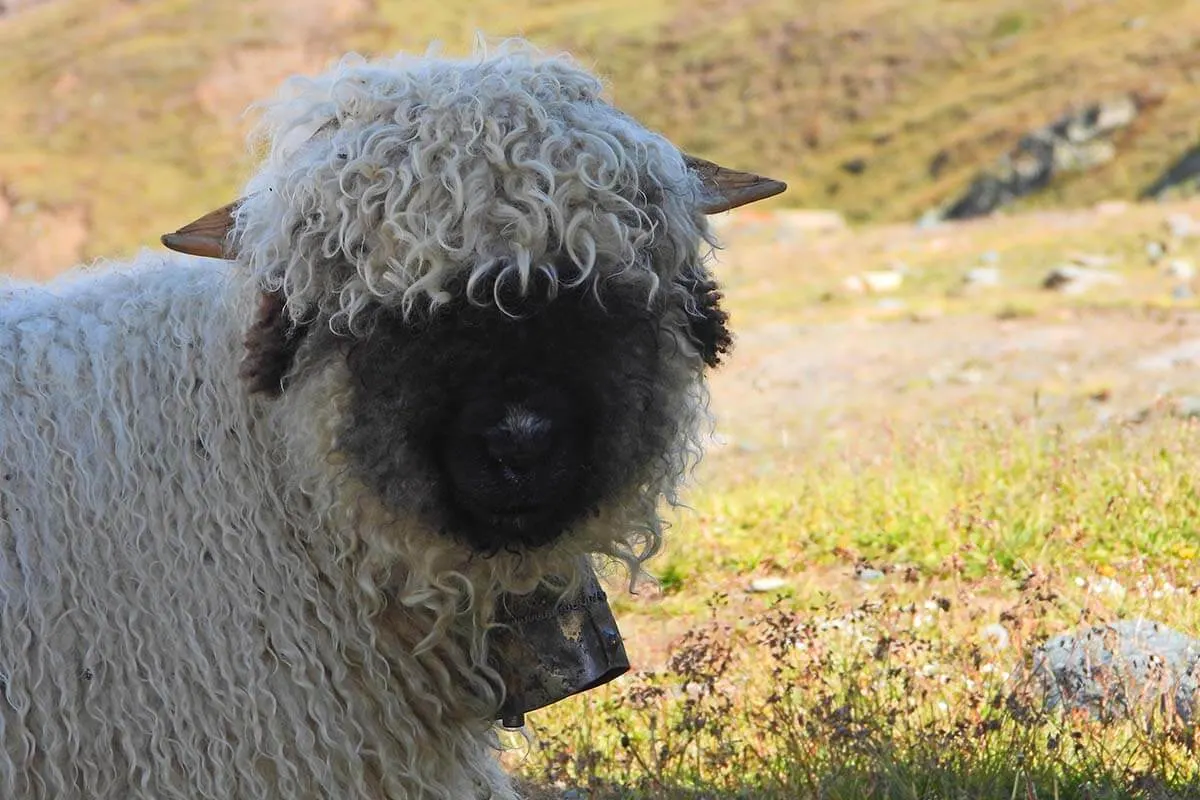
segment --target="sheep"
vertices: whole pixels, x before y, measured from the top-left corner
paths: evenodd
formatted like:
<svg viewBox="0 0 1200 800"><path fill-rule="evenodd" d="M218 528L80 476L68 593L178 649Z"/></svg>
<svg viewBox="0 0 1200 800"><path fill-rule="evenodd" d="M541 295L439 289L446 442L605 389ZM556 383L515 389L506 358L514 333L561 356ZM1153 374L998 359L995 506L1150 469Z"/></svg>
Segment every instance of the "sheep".
<svg viewBox="0 0 1200 800"><path fill-rule="evenodd" d="M501 599L548 591L564 598L602 564L626 564L633 578L661 545L660 503L675 503L709 422L705 376L732 344L709 256L715 247L705 216L779 193L784 184L690 157L604 100L602 82L566 55L548 56L519 40L459 59L432 55L343 59L318 76L291 78L263 108L253 143L263 160L239 200L162 238L170 252L144 250L125 263L102 262L47 283L0 282L0 797L37 798L514 798L516 793L494 756L507 682L490 654Z"/></svg>

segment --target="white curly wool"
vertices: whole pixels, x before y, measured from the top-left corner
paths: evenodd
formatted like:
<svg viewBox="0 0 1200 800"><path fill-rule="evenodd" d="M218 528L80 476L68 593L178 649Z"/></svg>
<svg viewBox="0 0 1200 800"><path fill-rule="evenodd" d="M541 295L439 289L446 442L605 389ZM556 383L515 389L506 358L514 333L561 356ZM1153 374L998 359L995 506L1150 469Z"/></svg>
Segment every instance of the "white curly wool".
<svg viewBox="0 0 1200 800"><path fill-rule="evenodd" d="M706 227L693 202L701 187L677 148L601 100L601 82L563 57L544 59L518 41L501 47L498 54L472 62L404 56L373 64L350 58L319 78L294 78L273 102L267 103L255 138L268 148L268 166L251 180L238 214L238 249L265 287L284 286L295 318L320 308L347 324L371 301L410 308L419 301L441 304L456 290L473 291L483 278L508 271L526 286L536 270L555 276L561 266L547 257L565 252L578 270L572 281L620 278L645 282L651 292L692 260ZM650 253L671 250L650 267ZM343 253L357 254L352 265L341 260Z"/></svg>
<svg viewBox="0 0 1200 800"><path fill-rule="evenodd" d="M474 797L477 785L505 786L488 752L488 684L471 700L477 659L447 635L419 654L415 646L434 626L418 595L376 617L355 569L321 528L310 499L292 487L278 433L289 412L268 414L237 387L242 321L227 269L211 261L146 254L132 267L73 277L52 286L0 288L0 593L0 796L7 798L179 798Z"/></svg>
<svg viewBox="0 0 1200 800"><path fill-rule="evenodd" d="M707 227L690 202L697 188L678 150L601 101L596 79L564 60L542 59L519 47L472 59L402 58L372 64L348 60L318 78L298 80L265 109L263 136L268 151L237 212L238 261L143 253L127 264L102 264L44 285L0 283L0 797L16 800L258 798L509 798L513 792L493 757L492 717L502 690L485 661L484 634L498 592L524 591L588 553L608 553L636 566L659 546L657 504L670 499L699 449L696 428L706 415L699 361L678 317L663 320L663 344L684 353L662 377L681 386L678 443L649 482L546 552L471 559L462 546L384 508L342 468L335 434L348 393L344 368L327 363L274 399L250 394L237 375L245 337L264 291L281 290L296 321L322 314L339 333L358 333L360 315L372 303L409 311L479 287L481 277L503 271L525 283L538 270L560 281L633 281L651 296L697 260Z"/></svg>

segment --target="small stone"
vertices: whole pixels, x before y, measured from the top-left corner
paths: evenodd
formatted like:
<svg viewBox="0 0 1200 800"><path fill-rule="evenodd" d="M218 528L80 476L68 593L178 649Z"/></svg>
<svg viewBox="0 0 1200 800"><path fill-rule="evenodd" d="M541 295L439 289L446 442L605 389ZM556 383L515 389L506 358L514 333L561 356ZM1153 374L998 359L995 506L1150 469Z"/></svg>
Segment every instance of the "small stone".
<svg viewBox="0 0 1200 800"><path fill-rule="evenodd" d="M953 382L962 385L978 385L982 383L984 379L984 375L981 370L974 368L968 368L959 372L953 376Z"/></svg>
<svg viewBox="0 0 1200 800"><path fill-rule="evenodd" d="M1186 419L1191 419L1200 418L1200 397L1190 396L1185 396L1177 399L1174 408L1174 412L1175 416Z"/></svg>
<svg viewBox="0 0 1200 800"><path fill-rule="evenodd" d="M763 593L775 591L785 588L788 584L785 579L778 577L763 577L752 580L748 587L749 591L755 593Z"/></svg>
<svg viewBox="0 0 1200 800"><path fill-rule="evenodd" d="M1183 281L1191 280L1196 275L1196 269L1193 263L1186 259L1172 259L1166 266L1165 271L1168 277Z"/></svg>
<svg viewBox="0 0 1200 800"><path fill-rule="evenodd" d="M994 265L998 263L1000 257L998 252L994 250L989 250L982 253L979 258L980 262L987 265Z"/></svg>
<svg viewBox="0 0 1200 800"><path fill-rule="evenodd" d="M1109 266L1113 261L1112 257L1101 254L1076 254L1070 259L1074 264L1095 269L1103 268Z"/></svg>
<svg viewBox="0 0 1200 800"><path fill-rule="evenodd" d="M991 287L998 286L1001 281L1001 274L999 269L995 267L978 267L969 270L964 274L963 279L964 284L968 286L979 287Z"/></svg>
<svg viewBox="0 0 1200 800"><path fill-rule="evenodd" d="M1181 284L1173 287L1171 294L1172 299L1181 301L1190 299L1194 297L1195 293L1189 285L1185 284Z"/></svg>
<svg viewBox="0 0 1200 800"><path fill-rule="evenodd" d="M863 566L858 566L855 570L855 577L860 581L868 583L881 580L886 576L883 572L877 569Z"/></svg>
<svg viewBox="0 0 1200 800"><path fill-rule="evenodd" d="M895 298L881 298L876 303L876 308L882 311L901 311L907 308L906 303L902 300Z"/></svg>
<svg viewBox="0 0 1200 800"><path fill-rule="evenodd" d="M1069 294L1080 293L1099 285L1118 285L1123 282L1121 276L1098 269L1093 269L1072 265L1061 265L1051 270L1043 280L1042 287L1047 290L1057 291Z"/></svg>
<svg viewBox="0 0 1200 800"><path fill-rule="evenodd" d="M862 274L861 279L868 290L877 293L896 291L903 283L903 273L898 270L890 269L891 270L870 271Z"/></svg>
<svg viewBox="0 0 1200 800"><path fill-rule="evenodd" d="M1151 265L1156 265L1166 254L1167 248L1163 242L1155 240L1146 243L1145 250L1147 258Z"/></svg>
<svg viewBox="0 0 1200 800"><path fill-rule="evenodd" d="M1179 239L1184 239L1200 235L1200 223L1186 213L1175 213L1168 216L1166 220L1167 229L1172 238Z"/></svg>

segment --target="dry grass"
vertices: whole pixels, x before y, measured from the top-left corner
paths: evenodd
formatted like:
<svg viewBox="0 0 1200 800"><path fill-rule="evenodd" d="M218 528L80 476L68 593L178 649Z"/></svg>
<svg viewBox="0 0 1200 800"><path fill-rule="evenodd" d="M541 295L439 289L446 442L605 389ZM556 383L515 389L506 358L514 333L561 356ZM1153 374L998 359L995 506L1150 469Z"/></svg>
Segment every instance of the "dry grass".
<svg viewBox="0 0 1200 800"><path fill-rule="evenodd" d="M730 164L772 171L793 187L777 204L839 208L856 220L908 220L963 188L974 170L1011 146L1021 132L1075 106L1119 92L1143 89L1166 97L1124 140L1118 162L1063 184L1031 204L1085 204L1112 197L1131 198L1195 138L1196 20L1190 0L809 0L799 6L789 0L616 0L604 3L551 0L422 3L414 0L299 0L286 6L270 0L159 0L153 3L92 0L58 0L0 23L0 186L19 209L42 214L0 235L0 259L26 273L48 274L79 258L119 255L229 199L246 172L239 118L248 102L269 92L289 72L314 70L345 49L374 53L423 48L434 37L460 52L477 28L496 36L522 33L545 47L570 49L609 78L615 100L686 147ZM29 255L30 229L51 230L63 208L81 214L86 226L82 245L43 258ZM852 176L841 165L862 158L866 170ZM945 166L935 179L928 168L940 152Z"/></svg>
<svg viewBox="0 0 1200 800"><path fill-rule="evenodd" d="M1186 797L1200 794L1195 732L1151 710L1119 723L1103 723L1084 714L1047 713L1023 675L1032 645L1067 628L1128 616L1147 616L1188 632L1200 626L1196 523L1200 500L1192 476L1200 429L1191 422L1166 419L1076 443L1032 421L1018 427L965 424L893 444L881 458L856 459L841 451L813 454L803 471L705 497L675 535L668 570L675 576L663 597L617 603L638 667L633 676L533 716L535 745L509 755L516 770L538 784L587 790L592 797L653 798L1063 798ZM744 591L749 575L785 575L788 588L765 596ZM666 618L678 632L654 647ZM863 569L877 569L883 577L863 581Z"/></svg>

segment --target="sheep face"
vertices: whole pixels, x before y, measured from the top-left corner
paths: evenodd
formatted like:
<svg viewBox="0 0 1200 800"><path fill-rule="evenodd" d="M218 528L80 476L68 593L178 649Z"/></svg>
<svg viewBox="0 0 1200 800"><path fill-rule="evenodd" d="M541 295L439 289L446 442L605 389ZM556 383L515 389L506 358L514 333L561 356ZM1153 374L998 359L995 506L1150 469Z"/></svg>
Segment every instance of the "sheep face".
<svg viewBox="0 0 1200 800"><path fill-rule="evenodd" d="M329 445L348 474L406 527L457 541L479 552L528 551L572 539L571 554L606 551L631 563L657 549L659 501L674 501L677 485L700 450L697 429L705 416L704 369L715 365L731 340L703 251L710 241L704 215L777 194L784 184L691 158L602 99L600 81L565 59L542 59L520 49L478 60L397 59L370 64L344 63L321 77L300 82L268 105L262 130L269 157L241 200L163 239L177 250L236 259L249 289L264 298L246 341L245 377L252 392L292 394L332 366L340 371L339 417Z"/></svg>
<svg viewBox="0 0 1200 800"><path fill-rule="evenodd" d="M481 551L545 546L583 520L599 516L606 504L621 503L642 487L674 483L679 453L686 449L699 410L694 404L704 364L700 351L714 353L728 340L722 321L717 321L702 343L678 321L690 319L676 297L667 296L648 303L643 293L620 285L599 296L586 286L559 289L551 300L544 289L501 308L460 299L415 318L380 312L369 335L339 347L351 377L351 403L339 441L353 470L393 511L420 514L425 525L455 537Z"/></svg>

